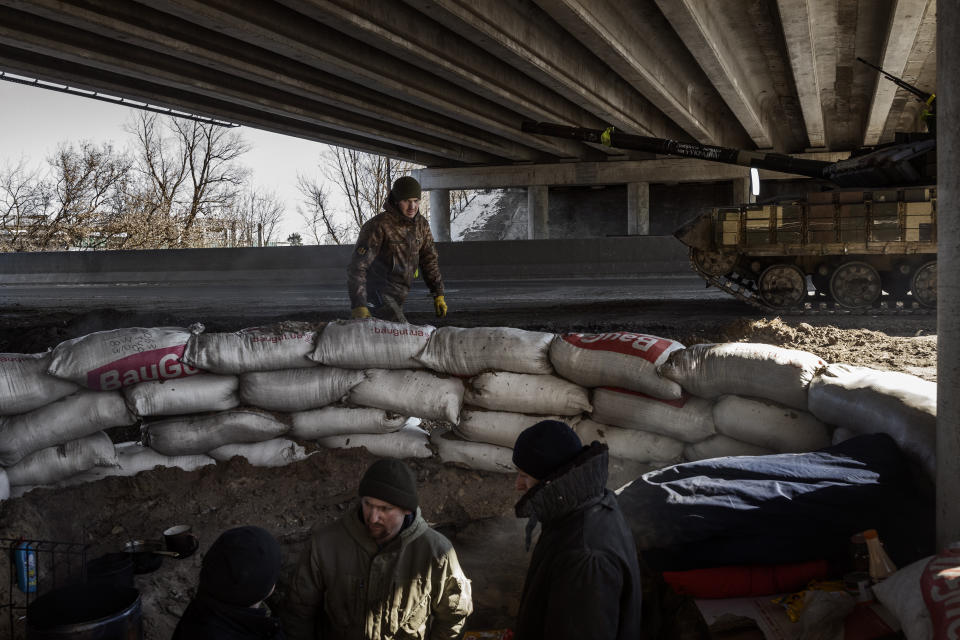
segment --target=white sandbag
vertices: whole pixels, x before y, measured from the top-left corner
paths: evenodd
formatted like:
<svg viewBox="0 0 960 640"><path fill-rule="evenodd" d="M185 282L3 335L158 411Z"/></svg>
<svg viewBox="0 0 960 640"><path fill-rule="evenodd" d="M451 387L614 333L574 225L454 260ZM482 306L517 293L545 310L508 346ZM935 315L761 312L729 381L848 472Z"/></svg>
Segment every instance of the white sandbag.
<svg viewBox="0 0 960 640"><path fill-rule="evenodd" d="M506 371L533 374L553 374L548 352L554 334L506 327L488 327L468 328L442 327L434 332L426 347L417 359L432 370L462 376L471 376L490 371Z"/></svg>
<svg viewBox="0 0 960 640"><path fill-rule="evenodd" d="M8 477L5 470L0 466L0 501L2 501L10 498L10 485Z"/></svg>
<svg viewBox="0 0 960 640"><path fill-rule="evenodd" d="M448 434L443 434L431 438L431 443L436 447L438 456L442 462L464 466L471 469L502 473L516 473L516 468L512 461L512 448L483 443L467 441L455 438Z"/></svg>
<svg viewBox="0 0 960 640"><path fill-rule="evenodd" d="M535 415L485 410L466 406L462 410L459 423L453 428L456 434L470 441L492 444L507 447L512 449L519 434L527 428L543 420L555 420L565 422L572 427L580 420L580 416Z"/></svg>
<svg viewBox="0 0 960 640"><path fill-rule="evenodd" d="M739 441L721 434L717 434L697 443L688 443L684 448L683 457L689 461L695 461L714 458L733 456L747 456L768 455L777 453L770 449Z"/></svg>
<svg viewBox="0 0 960 640"><path fill-rule="evenodd" d="M24 414L13 416L0 417L0 466L10 466L29 454L45 448L81 438L111 427L133 424L137 420L129 411L120 392L100 392L81 390L76 393Z"/></svg>
<svg viewBox="0 0 960 640"><path fill-rule="evenodd" d="M684 443L676 439L661 435L633 429L626 429L603 424L587 418L577 423L574 429L584 445L597 441L607 444L612 457L643 462L657 461L665 464L681 456L684 448Z"/></svg>
<svg viewBox="0 0 960 640"><path fill-rule="evenodd" d="M507 372L493 372L477 375L466 382L463 402L467 404L493 410L532 414L551 414L569 416L591 411L588 392L585 388L553 375L522 374Z"/></svg>
<svg viewBox="0 0 960 640"><path fill-rule="evenodd" d="M113 443L105 433L99 432L55 446L45 448L28 455L16 464L7 468L6 472L11 485L39 485L53 483L97 466L116 466L118 462Z"/></svg>
<svg viewBox="0 0 960 640"><path fill-rule="evenodd" d="M186 378L172 380L150 381L124 388L123 393L129 408L138 416L178 415L230 409L240 405L238 377L212 374L200 374Z"/></svg>
<svg viewBox="0 0 960 640"><path fill-rule="evenodd" d="M858 434L851 430L845 427L838 427L833 430L833 434L831 440L831 444L835 445L857 436Z"/></svg>
<svg viewBox="0 0 960 640"><path fill-rule="evenodd" d="M380 409L361 407L335 407L331 406L313 410L291 413L292 427L288 435L305 440L315 440L323 437L342 434L361 433L369 434L394 432L402 428L407 420L406 416Z"/></svg>
<svg viewBox="0 0 960 640"><path fill-rule="evenodd" d="M199 416L189 416L147 423L141 429L141 440L144 445L166 455L177 456L206 453L225 444L238 443L260 442L280 436L288 431L290 427L269 414L250 410L231 410L223 412Z"/></svg>
<svg viewBox="0 0 960 640"><path fill-rule="evenodd" d="M209 456L219 461L224 462L236 456L244 458L253 466L266 467L279 467L308 458L304 448L293 441L285 438L275 438L262 442L243 444L230 444L219 447L209 452Z"/></svg>
<svg viewBox="0 0 960 640"><path fill-rule="evenodd" d="M810 382L816 374L826 367L826 363L814 354L765 344L745 343L724 343L720 344L699 344L674 353L657 369L661 375L680 384L686 391L700 397L713 398L726 394L764 398L798 409L807 410L807 390Z"/></svg>
<svg viewBox="0 0 960 640"><path fill-rule="evenodd" d="M115 449L119 466L115 467L96 467L69 477L56 483L59 487L76 485L97 481L110 476L130 477L144 471L150 471L156 467L177 468L187 471L191 471L207 465L215 465L217 461L207 455L166 456L147 447L143 446L138 442L116 443Z"/></svg>
<svg viewBox="0 0 960 640"><path fill-rule="evenodd" d="M456 378L441 377L426 371L369 369L365 371L366 379L358 384L350 391L349 398L350 403L362 406L379 408L396 413L427 419L441 420L457 424L464 391L463 382Z"/></svg>
<svg viewBox="0 0 960 640"><path fill-rule="evenodd" d="M382 369L417 369L423 366L414 358L426 345L435 328L429 325L412 325L371 318L359 320L339 320L328 324L317 339L315 350L309 356L313 361L331 366L353 369L375 368Z"/></svg>
<svg viewBox="0 0 960 640"><path fill-rule="evenodd" d="M372 454L379 457L398 458L424 458L431 457L433 453L429 446L429 441L427 432L416 426L406 426L396 432L381 434L351 434L332 436L318 439L317 443L326 448L340 449L364 447Z"/></svg>
<svg viewBox="0 0 960 640"><path fill-rule="evenodd" d="M590 417L597 422L623 428L640 430L667 436L685 442L698 442L716 433L712 410L713 401L688 395L674 400L663 400L639 392L603 387L594 390L592 398L594 409Z"/></svg>
<svg viewBox="0 0 960 640"><path fill-rule="evenodd" d="M179 362L191 333L202 331L202 325L197 324L189 329L168 327L158 328L129 328L98 332L63 342L53 349L48 373L74 382L94 390L113 390L150 380L171 379L197 374L200 370Z"/></svg>
<svg viewBox="0 0 960 640"><path fill-rule="evenodd" d="M294 369L245 373L240 376L240 397L244 403L269 410L292 412L318 408L340 400L356 385L365 379L362 371L319 366L308 369Z"/></svg>
<svg viewBox="0 0 960 640"><path fill-rule="evenodd" d="M677 383L660 377L657 372L657 366L665 361L670 354L684 348L680 342L644 334L619 331L599 334L587 334L579 333L558 335L551 345L549 353L551 361L560 376L586 387L610 386L642 392L661 399L679 399L683 391Z"/></svg>
<svg viewBox="0 0 960 640"><path fill-rule="evenodd" d="M713 415L718 432L740 441L755 445L781 453L797 453L813 451L831 445L830 428L810 413L763 400L746 398L727 394L717 400L713 408Z"/></svg>
<svg viewBox="0 0 960 640"><path fill-rule="evenodd" d="M26 354L0 353L0 415L14 415L27 412L50 403L75 392L79 387L75 383L46 374L51 358L50 353Z"/></svg>
<svg viewBox="0 0 960 640"><path fill-rule="evenodd" d="M845 427L859 435L870 433L885 433L892 437L911 460L922 467L931 479L936 477L936 436L937 384L901 372L883 371L843 364L832 364L810 384L809 411L821 420L838 427Z"/></svg>
<svg viewBox="0 0 960 640"><path fill-rule="evenodd" d="M238 374L253 371L266 371L312 367L316 364L307 357L313 350L316 337L322 328L322 324L290 321L267 326L249 328L234 332L212 333L199 333L190 337L181 361L199 369L220 374Z"/></svg>

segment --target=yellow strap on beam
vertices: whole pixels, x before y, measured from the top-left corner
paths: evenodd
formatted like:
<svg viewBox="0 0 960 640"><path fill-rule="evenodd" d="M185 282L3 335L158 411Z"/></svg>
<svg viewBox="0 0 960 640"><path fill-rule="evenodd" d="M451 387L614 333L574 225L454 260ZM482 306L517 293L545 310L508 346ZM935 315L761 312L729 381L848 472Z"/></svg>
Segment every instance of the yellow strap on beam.
<svg viewBox="0 0 960 640"><path fill-rule="evenodd" d="M604 130L600 137L600 142L606 146L611 146L611 135L615 128L611 126Z"/></svg>

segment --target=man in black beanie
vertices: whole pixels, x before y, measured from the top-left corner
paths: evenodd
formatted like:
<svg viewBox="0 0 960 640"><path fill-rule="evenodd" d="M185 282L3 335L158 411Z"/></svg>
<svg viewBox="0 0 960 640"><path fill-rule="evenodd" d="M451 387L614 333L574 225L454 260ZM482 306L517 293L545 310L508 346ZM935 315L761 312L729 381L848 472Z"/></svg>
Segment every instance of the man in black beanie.
<svg viewBox="0 0 960 640"><path fill-rule="evenodd" d="M175 630L172 640L225 640L229 639L284 640L279 620L270 616L261 603L273 592L281 567L281 549L275 538L267 530L253 526L245 526L228 530L219 536L203 558L197 595L189 604Z"/></svg>
<svg viewBox="0 0 960 640"><path fill-rule="evenodd" d="M578 435L564 421L544 420L522 431L514 444L513 461L518 470L516 489L523 494L515 508L516 516L529 518L527 529L527 547L534 527L539 523L542 528L526 575L515 631L515 640L636 640L641 635L641 580L634 541L613 493L606 489L608 460L607 446L598 442L583 447Z"/></svg>
<svg viewBox="0 0 960 640"><path fill-rule="evenodd" d="M403 176L395 181L383 206L383 212L370 219L361 227L347 272L348 276L347 284L354 318L368 318L373 316L406 323L402 308L417 270L423 274L424 282L433 294L436 317L446 317L447 309L437 253L428 222L419 212L421 189L419 182L411 176Z"/></svg>
<svg viewBox="0 0 960 640"><path fill-rule="evenodd" d="M382 459L369 466L359 484L359 505L349 508L343 518L334 523L315 526L294 575L281 616L288 640L401 640L452 640L460 637L466 618L472 611L470 582L463 573L452 545L444 536L428 527L420 512L415 475L408 465L397 459Z"/></svg>

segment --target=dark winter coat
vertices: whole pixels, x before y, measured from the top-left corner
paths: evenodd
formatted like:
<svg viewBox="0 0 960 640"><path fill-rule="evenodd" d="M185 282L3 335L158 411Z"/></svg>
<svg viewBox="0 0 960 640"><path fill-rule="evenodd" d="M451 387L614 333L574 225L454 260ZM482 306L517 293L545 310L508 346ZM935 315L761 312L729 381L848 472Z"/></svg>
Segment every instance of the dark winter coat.
<svg viewBox="0 0 960 640"><path fill-rule="evenodd" d="M606 445L594 442L569 464L531 488L516 505L517 517L535 517L543 527L526 575L516 627L516 640L636 640L641 637L641 580L634 542L613 493L606 490L608 455Z"/></svg>
<svg viewBox="0 0 960 640"><path fill-rule="evenodd" d="M347 283L352 308L363 306L370 302L377 306L382 306L381 295L390 295L401 306L409 293L411 282L418 267L426 284L434 296L443 295L443 287L436 248L427 220L419 213L412 219L406 218L389 199L384 205L384 211L366 222L361 228L347 272L348 276Z"/></svg>
<svg viewBox="0 0 960 640"><path fill-rule="evenodd" d="M264 608L253 608L225 604L200 595L189 604L175 630L171 640L284 640L279 619L268 616L268 611Z"/></svg>

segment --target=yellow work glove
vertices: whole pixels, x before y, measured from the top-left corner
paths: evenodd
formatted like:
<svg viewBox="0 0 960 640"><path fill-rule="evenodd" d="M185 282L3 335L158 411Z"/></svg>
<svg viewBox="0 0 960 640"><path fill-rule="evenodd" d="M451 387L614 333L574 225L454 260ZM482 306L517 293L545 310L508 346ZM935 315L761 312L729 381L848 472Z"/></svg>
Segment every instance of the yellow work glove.
<svg viewBox="0 0 960 640"><path fill-rule="evenodd" d="M448 308L443 296L439 295L434 298L435 306L435 313L438 318L444 318L447 314Z"/></svg>
<svg viewBox="0 0 960 640"><path fill-rule="evenodd" d="M371 316L369 309L365 306L360 306L352 309L351 313L354 319L361 319L370 318Z"/></svg>

